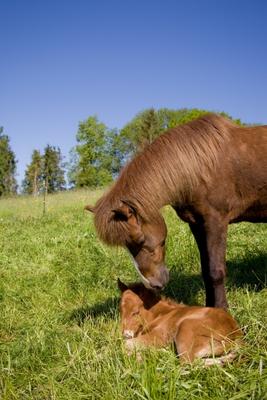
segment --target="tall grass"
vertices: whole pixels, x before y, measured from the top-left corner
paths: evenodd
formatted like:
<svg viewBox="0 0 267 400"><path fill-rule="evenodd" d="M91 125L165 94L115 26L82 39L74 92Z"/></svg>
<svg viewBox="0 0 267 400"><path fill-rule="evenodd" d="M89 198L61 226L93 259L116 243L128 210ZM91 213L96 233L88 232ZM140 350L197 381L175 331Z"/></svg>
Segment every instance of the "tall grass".
<svg viewBox="0 0 267 400"><path fill-rule="evenodd" d="M171 399L257 399L261 400L267 398L266 352L267 348L266 320L267 300L266 282L267 262L267 225L238 224L229 228L227 261L228 265L227 293L231 311L245 330L245 344L235 362L224 367L203 368L198 362L191 366L180 366L179 362L171 348L145 352L142 363L125 354L119 328L117 277L127 282L136 280L136 275L126 252L121 249L111 249L99 242L96 236L91 216L83 210L83 206L96 200L101 192L79 191L48 196L46 216L42 216L42 199L26 197L0 200L0 298L1 306L0 329L0 399L16 399ZM171 270L171 280L165 292L174 298L192 304L204 304L204 294L196 246L187 226L177 219L170 208L165 208L164 213L168 226L167 262Z"/></svg>

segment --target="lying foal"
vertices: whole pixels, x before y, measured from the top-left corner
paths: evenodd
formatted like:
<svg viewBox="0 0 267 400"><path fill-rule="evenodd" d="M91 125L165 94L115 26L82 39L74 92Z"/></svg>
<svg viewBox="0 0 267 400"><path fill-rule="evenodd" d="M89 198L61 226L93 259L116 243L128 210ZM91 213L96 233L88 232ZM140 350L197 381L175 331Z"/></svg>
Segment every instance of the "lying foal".
<svg viewBox="0 0 267 400"><path fill-rule="evenodd" d="M191 362L197 358L205 358L204 365L222 364L235 358L234 345L241 341L242 333L237 323L231 316L231 315L222 309L196 306L187 306L183 304L179 304L169 299L162 299L160 295L148 289L141 283L132 284L127 286L118 279L118 286L122 293L120 304L120 311L123 336L127 339L126 342L127 349L131 352L136 348L151 346L162 347L170 343L174 342L181 361L186 362ZM213 357L221 356L217 358Z"/></svg>

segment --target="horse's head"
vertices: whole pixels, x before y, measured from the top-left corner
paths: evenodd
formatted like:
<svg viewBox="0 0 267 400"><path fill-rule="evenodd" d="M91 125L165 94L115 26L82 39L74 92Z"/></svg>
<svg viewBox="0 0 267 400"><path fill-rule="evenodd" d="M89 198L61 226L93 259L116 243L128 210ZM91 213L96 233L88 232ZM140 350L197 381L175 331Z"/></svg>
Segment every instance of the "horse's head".
<svg viewBox="0 0 267 400"><path fill-rule="evenodd" d="M125 246L131 254L133 261L135 267L140 276L142 281L147 288L154 289L162 289L167 283L169 278L169 274L164 262L165 254L165 241L167 234L167 230L165 221L159 212L153 219L143 218L135 207L127 201L121 200L118 206L111 209L107 207L104 196L97 204L96 207L86 206L85 208L95 214L95 223L97 231L102 240L109 244L117 245L117 244Z"/></svg>
<svg viewBox="0 0 267 400"><path fill-rule="evenodd" d="M162 289L167 283L169 279L169 274L164 262L165 256L165 241L167 234L167 230L165 222L160 213L158 213L157 217L149 221L144 221L135 208L124 202L119 207L113 210L114 214L114 218L121 222L123 221L127 228L128 235L125 241L126 246L132 256L133 262L136 269L139 274L144 285L150 289Z"/></svg>

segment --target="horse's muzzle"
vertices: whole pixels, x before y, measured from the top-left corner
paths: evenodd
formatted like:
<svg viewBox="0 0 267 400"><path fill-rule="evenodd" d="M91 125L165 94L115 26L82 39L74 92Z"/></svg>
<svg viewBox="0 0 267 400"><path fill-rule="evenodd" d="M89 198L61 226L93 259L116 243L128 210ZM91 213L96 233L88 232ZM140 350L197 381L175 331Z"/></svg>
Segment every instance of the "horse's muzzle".
<svg viewBox="0 0 267 400"><path fill-rule="evenodd" d="M149 283L152 289L157 290L161 290L165 287L169 280L169 273L168 269L164 266L163 265L160 269L159 273L157 277L152 277L148 279L149 281Z"/></svg>

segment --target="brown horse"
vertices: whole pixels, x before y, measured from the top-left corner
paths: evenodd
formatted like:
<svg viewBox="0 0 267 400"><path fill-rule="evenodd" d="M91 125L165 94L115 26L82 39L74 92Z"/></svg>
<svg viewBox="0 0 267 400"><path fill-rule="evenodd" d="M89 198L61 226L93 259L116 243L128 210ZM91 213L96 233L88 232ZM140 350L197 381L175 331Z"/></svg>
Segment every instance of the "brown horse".
<svg viewBox="0 0 267 400"><path fill-rule="evenodd" d="M120 304L121 325L123 335L126 340L126 348L130 354L134 349L140 350L140 348L153 346L158 347L163 347L171 343L175 343L176 349L181 361L186 362L191 362L198 358L205 358L204 365L223 364L227 361L233 360L236 356L235 347L241 344L242 333L236 321L225 310L218 308L214 308L191 306L175 303L174 301L161 297L151 290L145 288L143 284L132 284L127 286L118 279L118 286L122 293Z"/></svg>
<svg viewBox="0 0 267 400"><path fill-rule="evenodd" d="M202 273L206 291L206 305L227 308L227 303L224 284L226 272L225 260L227 231L228 224L241 221L260 222L267 222L267 126L245 127L238 126L226 118L213 114L208 114L196 120L168 131L160 136L124 168L116 182L104 196L99 199L95 207L86 205L86 209L94 212L96 229L101 239L110 245L121 245L127 248L133 257L135 265L145 285L151 288L162 288L168 281L168 272L164 264L166 229L165 222L159 211L167 203L173 207L180 218L188 223L197 243L200 253Z"/></svg>

